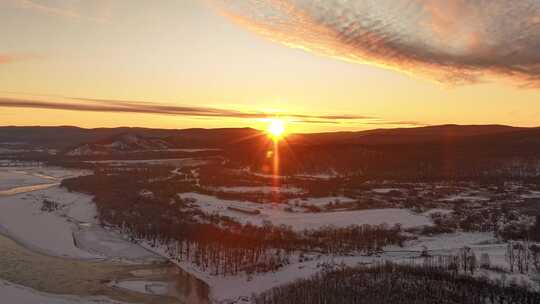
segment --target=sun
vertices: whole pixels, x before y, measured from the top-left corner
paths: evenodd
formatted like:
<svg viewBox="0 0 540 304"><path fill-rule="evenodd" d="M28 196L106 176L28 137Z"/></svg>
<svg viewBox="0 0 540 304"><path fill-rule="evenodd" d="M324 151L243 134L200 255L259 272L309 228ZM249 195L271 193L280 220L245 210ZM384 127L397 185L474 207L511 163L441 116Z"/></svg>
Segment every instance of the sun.
<svg viewBox="0 0 540 304"><path fill-rule="evenodd" d="M269 124L267 130L268 132L274 140L278 140L282 138L283 137L286 130L285 129L285 123L283 120L275 118L271 118L273 119L269 119Z"/></svg>

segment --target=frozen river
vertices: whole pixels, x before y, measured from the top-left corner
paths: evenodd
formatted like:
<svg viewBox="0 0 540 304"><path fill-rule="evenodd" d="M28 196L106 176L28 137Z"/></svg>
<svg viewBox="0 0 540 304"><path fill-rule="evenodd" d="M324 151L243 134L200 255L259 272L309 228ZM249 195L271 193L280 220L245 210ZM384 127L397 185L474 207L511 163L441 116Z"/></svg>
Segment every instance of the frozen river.
<svg viewBox="0 0 540 304"><path fill-rule="evenodd" d="M132 303L208 303L208 287L203 283L175 266L169 264L151 265L129 265L100 261L74 260L48 256L33 252L23 247L7 237L0 235L0 279L42 292L59 295L69 295L83 297L103 296L118 301ZM159 282L166 290L158 295L119 288L112 283L119 281Z"/></svg>
<svg viewBox="0 0 540 304"><path fill-rule="evenodd" d="M107 259L80 259L50 255L37 251L0 230L0 298L7 299L13 302L24 301L29 297L36 300L27 304L45 302L50 303L157 303L187 303L191 304L208 303L209 289L206 284L171 263L161 262L140 264L136 263L124 263ZM47 178L47 183L23 183L31 179L48 177L35 172L29 178L27 172L14 172L16 179L9 186L0 191L0 204L5 204L15 196L51 188L57 186L60 179ZM4 171L2 182L9 184L9 173ZM29 217L19 214L21 222L31 221ZM25 292L25 298L20 298L21 292ZM69 300L61 300L67 296Z"/></svg>

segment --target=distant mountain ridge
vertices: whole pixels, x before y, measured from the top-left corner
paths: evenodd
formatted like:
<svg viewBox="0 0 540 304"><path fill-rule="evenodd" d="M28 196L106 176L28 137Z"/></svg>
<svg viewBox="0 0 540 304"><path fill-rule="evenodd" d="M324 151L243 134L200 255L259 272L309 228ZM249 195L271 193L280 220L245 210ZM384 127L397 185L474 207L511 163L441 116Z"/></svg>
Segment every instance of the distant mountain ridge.
<svg viewBox="0 0 540 304"><path fill-rule="evenodd" d="M155 151L165 150L174 148L169 142L161 138L149 137L131 133L125 133L94 143L87 143L78 146L64 153L68 156L82 156L103 155L121 153Z"/></svg>
<svg viewBox="0 0 540 304"><path fill-rule="evenodd" d="M83 145L92 146L102 146L113 143L115 139L122 139L117 145L129 147L129 137L138 139L138 145L155 144L157 149L168 147L193 148L203 148L220 146L224 143L228 143L263 134L261 131L249 128L195 129L165 129L131 128L127 127L86 129L72 126L44 127L19 127L9 126L0 128L0 143L14 143L31 146L37 146L62 150L76 148Z"/></svg>
<svg viewBox="0 0 540 304"><path fill-rule="evenodd" d="M295 135L291 136L290 140L300 143L309 144L351 144L374 145L399 144L405 144L442 141L475 136L479 136L497 134L505 134L520 131L535 130L535 128L524 128L501 125L439 125L413 128L377 129L364 131L352 132L317 133L309 134Z"/></svg>
<svg viewBox="0 0 540 304"><path fill-rule="evenodd" d="M540 177L540 128L519 128L496 125L469 126L451 125L403 129L380 129L356 132L317 133L311 134L290 134L280 145L280 170L284 173L300 173L315 174L327 172L336 172L383 178L393 178L412 177L417 178L492 177L497 176ZM34 147L34 151L24 152L13 152L11 157L65 161L72 159L149 159L160 158L223 157L240 167L248 167L265 172L272 165L269 151L275 149L272 140L262 131L248 128L171 130L131 128L101 129L83 129L71 127L22 127L0 127L0 148L11 149L6 143L23 143L29 147ZM55 153L39 152L47 149L35 149L40 146L56 149Z"/></svg>
<svg viewBox="0 0 540 304"><path fill-rule="evenodd" d="M64 151L67 156L98 155L113 153L174 149L185 148L231 148L260 145L268 139L264 132L249 128L193 129L174 130L169 129L125 128L109 128L87 129L75 127L61 126L59 127L0 127L0 143L19 143L31 146L39 146L58 149ZM492 146L496 143L531 144L540 143L540 128L523 128L498 125L442 125L414 128L381 129L353 132L316 133L308 134L289 134L286 139L290 146L319 146L323 147L342 146L359 146L374 147L392 145L416 145L429 144L436 145L453 143L457 145L481 143Z"/></svg>

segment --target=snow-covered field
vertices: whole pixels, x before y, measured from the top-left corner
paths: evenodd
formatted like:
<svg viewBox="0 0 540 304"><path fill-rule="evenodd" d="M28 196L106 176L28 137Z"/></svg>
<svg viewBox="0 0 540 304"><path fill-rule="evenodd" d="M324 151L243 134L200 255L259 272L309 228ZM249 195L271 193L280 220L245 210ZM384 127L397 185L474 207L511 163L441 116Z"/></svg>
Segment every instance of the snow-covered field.
<svg viewBox="0 0 540 304"><path fill-rule="evenodd" d="M468 201L487 201L490 199L488 198L483 196L477 195L473 195L466 193L459 193L461 194L457 194L449 196L445 198L441 199L441 201L446 201L451 202L463 200Z"/></svg>
<svg viewBox="0 0 540 304"><path fill-rule="evenodd" d="M91 197L80 193L71 193L53 183L49 188L6 196L0 196L0 233L4 234L33 250L57 256L81 259L112 259L126 262L149 263L166 257L164 248L152 248L143 243L143 247L128 241L119 233L102 228L98 223L96 209ZM313 254L305 262L293 258L290 264L274 272L252 275L214 276L204 272L188 262L177 263L184 270L204 281L211 287L211 297L217 302L226 303L230 300L248 300L253 293L257 293L321 272L323 264L342 264L350 266L384 260L398 261L408 261L419 256L419 252L426 248L433 254L451 254L466 246L470 246L477 256L488 252L493 266L506 267L505 253L506 245L498 242L491 233L452 233L433 237L420 237L416 240L407 242L404 248L392 246L385 248L386 252L378 256L324 256ZM334 201L347 202L353 200L343 197L310 198L290 201L286 204L260 204L251 202L224 200L212 196L195 193L181 193L179 197L195 199L193 206L209 214L215 213L230 217L238 222L262 225L268 221L275 225L287 225L297 231L320 228L331 225L337 227L366 224L374 225L386 223L390 226L399 223L405 228L432 225L430 217L433 213L447 213L453 211L444 209L433 209L421 214L416 214L404 209L387 209L310 213L298 208L290 212L291 207L306 205L321 207ZM47 304L59 304L76 303L89 304L98 303L107 304L118 303L102 298L83 298L56 296L39 292L0 280L0 303ZM7 189L24 186L34 186L33 182L57 183L63 178L77 173L65 169L27 168L15 170L11 169L0 169L0 187ZM167 283L141 280L131 280L111 283L115 287L143 293L159 295L167 292ZM55 201L61 206L58 211L48 212L40 210L44 199ZM258 210L261 214L251 214L232 210L228 207L239 207L249 210ZM501 274L482 270L479 274L499 279ZM508 275L514 278L531 282L528 277L521 275ZM241 186L231 189L246 192Z"/></svg>
<svg viewBox="0 0 540 304"><path fill-rule="evenodd" d="M357 200L349 198L340 196L333 196L331 197L326 197L298 199L292 199L288 201L289 206L290 205L299 206L313 206L322 207L326 206L331 203L345 203L354 202Z"/></svg>
<svg viewBox="0 0 540 304"><path fill-rule="evenodd" d="M86 163L103 164L107 164L113 166L120 166L137 164L158 165L156 164L166 165L170 165L179 167L194 166L199 166L207 163L209 161L200 159L192 158L180 158L178 159L158 159L136 160L113 160L91 161L86 161Z"/></svg>
<svg viewBox="0 0 540 304"><path fill-rule="evenodd" d="M527 199L536 198L540 198L540 191L530 191L530 193L526 194L522 194L521 197Z"/></svg>
<svg viewBox="0 0 540 304"><path fill-rule="evenodd" d="M450 209L434 208L436 209L431 209L423 213L424 215L431 216L436 214L447 215L453 213L454 211Z"/></svg>
<svg viewBox="0 0 540 304"><path fill-rule="evenodd" d="M408 242L404 248L393 248L389 250L405 250L420 251L425 247L433 255L457 255L459 250L468 246L479 260L483 254L489 255L490 266L509 271L508 263L506 257L507 244L496 239L493 233L477 232L458 232L456 233L444 234L433 237L420 237L416 240ZM514 281L518 284L527 285L538 291L540 290L540 281L533 279L534 274L521 274L517 272L512 273L496 271L485 269L479 269L475 274L476 277L485 277L494 280L501 280Z"/></svg>
<svg viewBox="0 0 540 304"><path fill-rule="evenodd" d="M350 266L355 266L361 263L371 263L379 259L378 257L357 256L353 257L328 257L322 256L312 260L304 262L290 264L274 272L271 272L249 276L244 275L228 276L215 276L201 272L191 264L187 263L177 263L180 267L207 283L211 289L211 298L216 303L251 303L249 300L252 295L260 293L275 287L293 282L299 279L308 278L323 270L322 266L326 263L343 264Z"/></svg>
<svg viewBox="0 0 540 304"><path fill-rule="evenodd" d="M242 169L242 170L254 176L276 179L281 179L289 177L292 177L301 179L312 180L328 180L334 178L339 177L338 173L334 171L326 173L312 174L297 174L289 176L282 175L278 175L253 171L252 171L248 168Z"/></svg>
<svg viewBox="0 0 540 304"><path fill-rule="evenodd" d="M330 212L318 213L288 212L284 209L288 206L281 204L261 204L249 202L243 202L224 200L212 196L195 193L184 193L179 195L182 198L191 198L196 200L195 205L207 214L217 214L230 217L236 221L245 224L249 222L254 225L262 226L266 220L277 226L282 225L290 226L295 230L317 229L325 226L346 227L352 225L358 225L367 224L371 225L386 224L391 225L400 224L405 228L432 225L431 219L427 216L414 214L408 210L402 209L379 209L352 211ZM258 210L261 214L248 214L228 209L230 207L237 207L248 208L254 210Z"/></svg>
<svg viewBox="0 0 540 304"><path fill-rule="evenodd" d="M489 253L492 265L506 268L505 255L505 244L499 243L492 233L470 233L460 232L431 237L421 237L417 240L406 242L405 247L389 246L385 248L385 252L379 255L333 256L317 255L319 254L305 255L305 261L292 261L292 263L273 272L255 274L250 276L242 274L234 276L215 276L204 272L188 262L176 262L181 268L204 281L211 287L211 297L215 303L250 303L249 299L253 294L257 294L278 286L285 285L299 279L307 278L323 270L324 265L343 265L350 266L365 265L377 262L388 261L409 263L415 259L420 264L423 260L419 257L425 246L431 254L438 255L454 254L460 249L466 246L470 247L478 258L483 253ZM538 285L527 276L518 274L506 274L485 270L479 270L476 275L499 280L502 276L536 285ZM159 254L165 255L165 248L151 248Z"/></svg>
<svg viewBox="0 0 540 304"><path fill-rule="evenodd" d="M393 191L399 191L402 189L396 188L378 188L370 190L375 193L382 194L387 194Z"/></svg>
<svg viewBox="0 0 540 304"><path fill-rule="evenodd" d="M49 294L36 291L32 289L0 280L0 302L7 304L120 304L121 302L114 301L104 297L86 298L88 297L83 298L72 296L62 296Z"/></svg>
<svg viewBox="0 0 540 304"><path fill-rule="evenodd" d="M226 187L210 188L213 190L222 192L235 193L262 193L266 194L275 193L302 193L305 191L299 188L293 187L282 187L260 186L238 186L236 187Z"/></svg>

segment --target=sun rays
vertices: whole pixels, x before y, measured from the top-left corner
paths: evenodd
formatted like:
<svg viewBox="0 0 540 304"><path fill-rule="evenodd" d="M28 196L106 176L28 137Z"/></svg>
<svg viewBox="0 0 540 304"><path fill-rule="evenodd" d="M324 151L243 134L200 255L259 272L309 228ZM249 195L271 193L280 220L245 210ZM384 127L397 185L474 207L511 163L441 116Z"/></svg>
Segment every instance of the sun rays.
<svg viewBox="0 0 540 304"><path fill-rule="evenodd" d="M274 141L278 141L284 137L286 130L286 125L284 121L278 118L270 118L269 121L268 128L267 126L267 131L269 135Z"/></svg>

